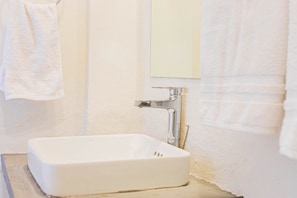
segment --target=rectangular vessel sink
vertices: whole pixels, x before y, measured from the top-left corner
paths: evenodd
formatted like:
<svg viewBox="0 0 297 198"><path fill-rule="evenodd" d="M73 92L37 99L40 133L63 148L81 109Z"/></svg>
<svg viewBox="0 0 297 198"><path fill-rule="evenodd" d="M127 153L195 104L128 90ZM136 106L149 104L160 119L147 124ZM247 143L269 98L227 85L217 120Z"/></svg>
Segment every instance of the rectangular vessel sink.
<svg viewBox="0 0 297 198"><path fill-rule="evenodd" d="M190 154L186 151L173 146L145 135L135 134L123 134L119 135L107 135L85 136L38 138L32 139L28 141L28 166L34 178L45 194L55 196L69 196L127 191L169 187L175 187L187 184L189 177L189 172Z"/></svg>

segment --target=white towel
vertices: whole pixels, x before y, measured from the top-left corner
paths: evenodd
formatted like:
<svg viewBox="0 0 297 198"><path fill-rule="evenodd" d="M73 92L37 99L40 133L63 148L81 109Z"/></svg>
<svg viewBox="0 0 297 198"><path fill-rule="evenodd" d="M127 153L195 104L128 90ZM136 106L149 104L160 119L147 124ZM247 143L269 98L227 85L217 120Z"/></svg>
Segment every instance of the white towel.
<svg viewBox="0 0 297 198"><path fill-rule="evenodd" d="M226 1L218 0L205 0L203 3L203 8L201 46L201 67L202 74L201 89L201 115L202 123L206 125L241 131L257 133L274 133L280 130L283 117L283 109L285 73L288 25L288 5L287 1L255 0L230 0Z"/></svg>
<svg viewBox="0 0 297 198"><path fill-rule="evenodd" d="M285 117L283 123L280 139L280 152L285 155L289 157L297 159L297 0L289 0L289 35L287 63L286 88L287 93L285 102L284 106L285 112Z"/></svg>
<svg viewBox="0 0 297 198"><path fill-rule="evenodd" d="M64 94L63 90L62 75L61 56L59 38L56 2L43 4L38 4L34 3L29 0L10 0L9 13L7 27L4 44L2 62L0 74L0 89L4 92L6 100L14 99L43 100L49 100L61 98Z"/></svg>

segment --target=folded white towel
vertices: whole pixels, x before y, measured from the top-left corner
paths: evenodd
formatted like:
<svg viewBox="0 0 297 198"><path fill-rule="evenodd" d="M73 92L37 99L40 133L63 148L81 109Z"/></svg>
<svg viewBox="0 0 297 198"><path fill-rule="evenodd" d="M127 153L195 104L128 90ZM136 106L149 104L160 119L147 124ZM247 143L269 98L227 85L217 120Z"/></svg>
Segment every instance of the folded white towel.
<svg viewBox="0 0 297 198"><path fill-rule="evenodd" d="M285 75L288 23L288 5L287 1L254 0L230 0L226 1L218 0L204 0L203 7L201 45L201 74L202 78L201 85L202 89L201 94L201 118L203 124L224 128L257 133L273 133L280 130L283 117L284 83Z"/></svg>
<svg viewBox="0 0 297 198"><path fill-rule="evenodd" d="M280 152L285 155L293 158L297 159L297 36L297 0L289 0L289 35L287 63L286 86L287 93L285 102L284 106L285 112L285 117L283 123L280 139Z"/></svg>
<svg viewBox="0 0 297 198"><path fill-rule="evenodd" d="M0 74L0 89L4 92L6 100L13 99L44 100L49 100L61 98L64 94L63 90L62 75L61 56L59 38L57 14L57 8L55 3L38 4L34 3L29 0L10 0L9 13L7 27L4 44L2 62Z"/></svg>

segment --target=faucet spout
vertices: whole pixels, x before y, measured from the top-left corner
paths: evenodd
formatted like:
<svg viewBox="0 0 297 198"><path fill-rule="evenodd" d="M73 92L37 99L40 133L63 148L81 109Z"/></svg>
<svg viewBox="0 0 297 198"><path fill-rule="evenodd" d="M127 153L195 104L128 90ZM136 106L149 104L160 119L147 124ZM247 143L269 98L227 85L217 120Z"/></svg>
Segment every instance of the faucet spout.
<svg viewBox="0 0 297 198"><path fill-rule="evenodd" d="M182 92L183 88L169 88L169 99L162 101L151 100L143 101L135 101L135 106L139 107L140 108L146 107L151 108L159 108L168 110L169 118L168 133L167 138L167 142L175 146L180 147L180 138L181 122L182 102Z"/></svg>
<svg viewBox="0 0 297 198"><path fill-rule="evenodd" d="M135 102L135 106L136 106L140 108L146 107L153 108L170 109L170 103L174 101L169 100L161 101L152 101L154 100L150 101L151 100L143 101L138 100L136 101Z"/></svg>
<svg viewBox="0 0 297 198"><path fill-rule="evenodd" d="M140 108L147 107L151 107L151 102L149 101L137 101L139 100L135 101L135 104L134 105Z"/></svg>

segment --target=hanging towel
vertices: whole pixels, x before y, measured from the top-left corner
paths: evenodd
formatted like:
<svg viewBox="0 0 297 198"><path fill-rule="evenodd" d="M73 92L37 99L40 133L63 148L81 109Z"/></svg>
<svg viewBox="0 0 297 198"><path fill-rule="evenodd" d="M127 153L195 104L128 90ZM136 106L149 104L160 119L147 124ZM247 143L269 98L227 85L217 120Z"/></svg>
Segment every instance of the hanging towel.
<svg viewBox="0 0 297 198"><path fill-rule="evenodd" d="M268 134L280 131L283 115L283 108L286 58L288 26L288 2L281 0L277 1L265 0L230 0L226 1L218 0L203 0L203 7L201 45L201 121L204 125L247 132Z"/></svg>
<svg viewBox="0 0 297 198"><path fill-rule="evenodd" d="M6 100L15 99L23 99L40 101L45 100L49 100L61 98L64 94L63 90L61 58L58 27L57 12L57 8L55 3L37 4L29 1L32 0L10 0L8 24L5 36L2 61L0 73L0 88L4 93Z"/></svg>
<svg viewBox="0 0 297 198"><path fill-rule="evenodd" d="M287 93L286 98L284 105L285 113L285 117L283 123L280 139L280 152L285 155L289 157L297 159L297 0L289 0L289 35L287 63L286 85L286 89Z"/></svg>

